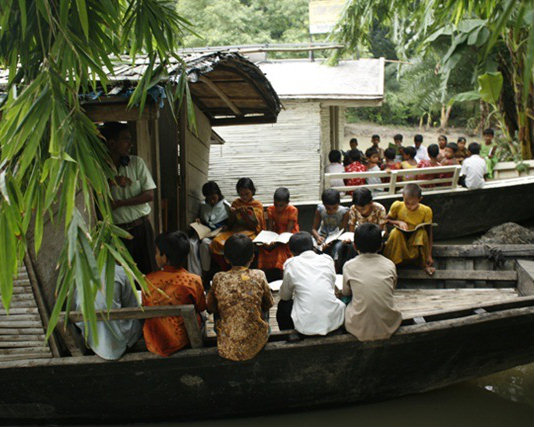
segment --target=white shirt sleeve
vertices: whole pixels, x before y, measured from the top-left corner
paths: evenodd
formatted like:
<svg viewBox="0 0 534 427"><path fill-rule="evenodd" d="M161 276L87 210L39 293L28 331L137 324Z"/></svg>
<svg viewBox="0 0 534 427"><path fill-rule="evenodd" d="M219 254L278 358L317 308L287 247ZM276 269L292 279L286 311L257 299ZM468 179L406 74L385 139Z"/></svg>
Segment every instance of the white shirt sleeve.
<svg viewBox="0 0 534 427"><path fill-rule="evenodd" d="M279 291L279 295L281 300L290 300L293 298L294 284L290 274L291 267L287 264L284 271L282 284Z"/></svg>

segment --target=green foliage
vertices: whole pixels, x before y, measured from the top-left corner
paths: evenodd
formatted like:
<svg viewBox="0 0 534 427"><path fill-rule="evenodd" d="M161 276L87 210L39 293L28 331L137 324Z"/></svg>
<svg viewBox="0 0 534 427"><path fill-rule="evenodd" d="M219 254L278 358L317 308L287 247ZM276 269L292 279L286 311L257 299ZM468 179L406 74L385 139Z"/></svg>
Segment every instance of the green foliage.
<svg viewBox="0 0 534 427"><path fill-rule="evenodd" d="M309 41L308 30L308 0L179 0L178 5L178 13L188 19L195 26L196 32L202 37L196 37L192 34L184 36L184 45L188 47L275 43L305 42Z"/></svg>
<svg viewBox="0 0 534 427"><path fill-rule="evenodd" d="M97 89L98 81L106 87L106 68L112 68L111 57L127 52L135 59L138 54L148 52L150 64L139 86L130 99L130 105L144 105L148 90L165 71L165 64L180 45L180 35L188 30L189 24L175 11L175 2L167 0L58 0L53 2L42 0L5 0L0 3L0 65L9 70L9 83L0 121L0 189L3 197L0 202L0 285L3 305L8 310L11 299L13 280L30 241L28 236L32 234L36 253L40 248L43 236L44 217L48 215L54 223L64 224L65 241L58 265L57 302L50 321L48 336L54 327L65 302L69 309L75 290L82 297L82 314L93 330L95 325L94 297L101 286L101 275L110 276L116 262L124 267L132 283L134 279L145 285L144 279L118 237L126 234L112 223L108 181L114 174L110 158L94 124L84 113L78 95ZM91 224L86 217L96 207L103 218L96 224ZM109 308L112 296L108 293L107 298ZM178 99L183 94L176 92L174 96Z"/></svg>

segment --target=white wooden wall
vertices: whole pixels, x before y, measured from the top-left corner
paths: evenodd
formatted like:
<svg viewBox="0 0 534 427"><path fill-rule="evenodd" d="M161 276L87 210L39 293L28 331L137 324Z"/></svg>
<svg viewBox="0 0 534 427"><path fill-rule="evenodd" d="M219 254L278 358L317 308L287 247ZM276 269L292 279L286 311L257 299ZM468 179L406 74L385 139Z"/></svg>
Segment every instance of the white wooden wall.
<svg viewBox="0 0 534 427"><path fill-rule="evenodd" d="M280 112L277 123L273 124L249 125L219 127L215 130L224 138L226 144L211 147L208 179L217 181L229 202L236 198L235 185L240 177L250 177L254 182L257 189L256 198L263 203L272 203L273 194L276 188L284 186L290 190L292 203L316 201L320 195L322 175L321 153L323 132L329 140L328 128L321 133L321 125L324 121L321 115L319 102L283 101L285 109ZM326 124L328 127L328 107L326 107Z"/></svg>
<svg viewBox="0 0 534 427"><path fill-rule="evenodd" d="M198 135L186 128L185 135L186 177L185 183L187 198L187 223L191 222L197 217L200 203L203 199L201 190L204 183L208 181L208 170L210 154L210 148L211 126L208 119L200 110L196 108L196 118Z"/></svg>

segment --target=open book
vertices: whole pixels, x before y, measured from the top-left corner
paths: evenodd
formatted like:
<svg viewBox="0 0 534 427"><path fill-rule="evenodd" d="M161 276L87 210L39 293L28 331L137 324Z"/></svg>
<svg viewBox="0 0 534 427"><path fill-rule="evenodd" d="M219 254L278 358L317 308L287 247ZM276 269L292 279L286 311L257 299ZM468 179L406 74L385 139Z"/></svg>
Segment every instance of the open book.
<svg viewBox="0 0 534 427"><path fill-rule="evenodd" d="M436 226L439 224L435 223L423 223L419 224L412 229L408 230L404 230L399 227L400 226L394 225L395 228L404 233L411 233L417 231L417 230L426 226Z"/></svg>
<svg viewBox="0 0 534 427"><path fill-rule="evenodd" d="M321 250L322 250L331 243L338 240L343 241L349 241L353 242L354 238L354 233L349 231L344 231L344 229L339 230L339 231L329 235L321 245L318 245L314 238L315 247Z"/></svg>
<svg viewBox="0 0 534 427"><path fill-rule="evenodd" d="M198 236L199 240L201 240L205 238L212 238L218 235L222 229L222 227L212 230L208 227L202 224L195 222L194 222L190 224L190 227L195 231Z"/></svg>
<svg viewBox="0 0 534 427"><path fill-rule="evenodd" d="M261 245L266 244L277 243L288 244L289 240L293 234L288 232L286 232L279 234L275 232L264 230L262 230L253 241L253 243Z"/></svg>

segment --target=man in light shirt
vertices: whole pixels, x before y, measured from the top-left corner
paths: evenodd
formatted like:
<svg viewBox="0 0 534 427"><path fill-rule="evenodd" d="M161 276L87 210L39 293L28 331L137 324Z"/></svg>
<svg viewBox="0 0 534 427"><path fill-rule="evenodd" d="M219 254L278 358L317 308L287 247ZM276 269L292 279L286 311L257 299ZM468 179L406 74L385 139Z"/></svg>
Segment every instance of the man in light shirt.
<svg viewBox="0 0 534 427"><path fill-rule="evenodd" d="M289 247L294 257L287 260L284 265L284 273L283 280L280 290L280 301L277 313L277 320L281 330L294 328L303 335L325 335L337 329L343 324L344 318L345 304L335 296L335 286L336 274L333 259L327 254L316 254L313 250L313 241L311 235L307 232L300 232L293 235L289 241Z"/></svg>
<svg viewBox="0 0 534 427"><path fill-rule="evenodd" d="M468 147L469 157L465 158L462 164L460 175L460 183L468 189L476 189L483 188L485 184L485 180L484 178L487 173L487 165L485 160L479 155L480 151L480 145L473 141Z"/></svg>
<svg viewBox="0 0 534 427"><path fill-rule="evenodd" d="M416 149L416 154L415 159L418 163L423 160L429 160L428 152L426 147L422 145L423 143L423 136L420 134L418 134L414 136L414 145Z"/></svg>

